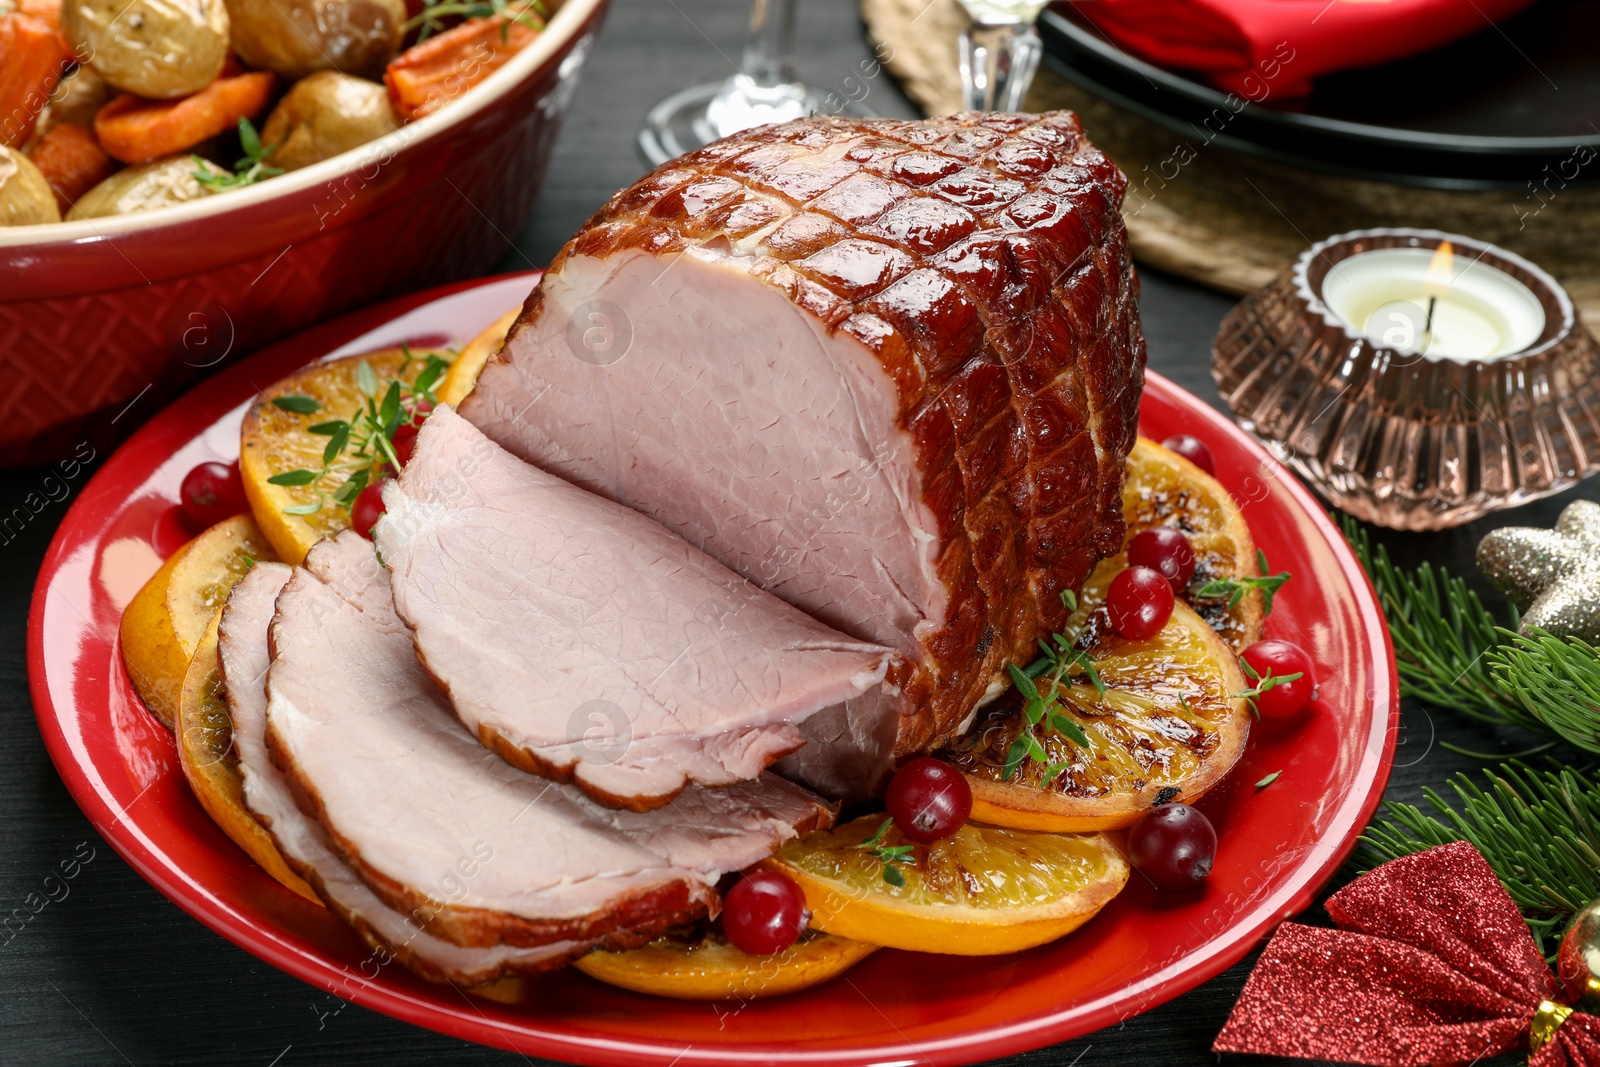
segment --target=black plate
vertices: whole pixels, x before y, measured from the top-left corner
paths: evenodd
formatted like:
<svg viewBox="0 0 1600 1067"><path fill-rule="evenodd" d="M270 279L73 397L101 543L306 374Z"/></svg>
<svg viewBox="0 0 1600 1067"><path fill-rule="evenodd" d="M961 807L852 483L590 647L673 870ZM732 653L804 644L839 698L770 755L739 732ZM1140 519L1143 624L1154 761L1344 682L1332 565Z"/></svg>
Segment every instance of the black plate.
<svg viewBox="0 0 1600 1067"><path fill-rule="evenodd" d="M1528 182L1600 184L1600 4L1590 0L1544 0L1502 24L1429 53L1393 63L1327 75L1317 80L1309 98L1248 104L1231 118L1228 95L1191 75L1170 71L1134 58L1109 41L1076 10L1060 3L1043 13L1039 26L1052 67L1085 89L1185 135L1300 166L1415 185L1462 188L1525 188Z"/></svg>

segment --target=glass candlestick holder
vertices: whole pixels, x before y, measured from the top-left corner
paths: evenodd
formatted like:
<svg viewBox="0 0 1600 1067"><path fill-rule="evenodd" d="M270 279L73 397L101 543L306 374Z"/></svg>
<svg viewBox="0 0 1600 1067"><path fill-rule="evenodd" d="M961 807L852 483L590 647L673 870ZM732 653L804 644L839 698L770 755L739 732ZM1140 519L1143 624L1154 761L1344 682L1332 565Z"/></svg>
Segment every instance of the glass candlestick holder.
<svg viewBox="0 0 1600 1067"><path fill-rule="evenodd" d="M1273 282L1247 297L1227 315L1213 344L1212 370L1220 393L1237 421L1339 509L1378 525L1405 530L1443 529L1563 490L1600 469L1600 349L1577 315L1570 297L1549 274L1519 256L1469 238L1425 230L1379 229L1335 235L1313 246Z"/></svg>

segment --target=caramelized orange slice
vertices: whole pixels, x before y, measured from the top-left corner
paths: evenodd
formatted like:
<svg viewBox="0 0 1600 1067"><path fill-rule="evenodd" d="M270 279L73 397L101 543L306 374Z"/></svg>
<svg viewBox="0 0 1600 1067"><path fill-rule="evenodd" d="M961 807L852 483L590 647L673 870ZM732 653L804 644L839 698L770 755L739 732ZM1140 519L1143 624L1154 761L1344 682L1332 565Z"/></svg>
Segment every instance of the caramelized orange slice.
<svg viewBox="0 0 1600 1067"><path fill-rule="evenodd" d="M637 992L687 1000L746 1000L775 996L805 989L834 978L876 950L878 946L809 929L796 944L781 953L761 957L744 953L713 930L689 939L666 936L639 948L621 952L595 951L573 962L577 969L600 981Z"/></svg>
<svg viewBox="0 0 1600 1067"><path fill-rule="evenodd" d="M1246 701L1236 696L1248 687L1232 651L1194 611L1178 601L1166 626L1149 641L1130 641L1111 632L1103 610L1095 611L1076 645L1091 662L1105 691L1098 690L1081 667L1064 677L1050 710L1079 728L1088 745L1080 744L1046 721L1029 728L1016 701L1002 700L983 713L972 731L942 756L967 774L974 793L973 820L1000 826L1058 832L1110 829L1128 825L1153 803L1171 800L1194 801L1223 778L1242 754L1251 716ZM1015 759L1015 745L1023 729L1030 729L1044 758ZM1037 688L1048 699L1049 685L1041 678Z"/></svg>

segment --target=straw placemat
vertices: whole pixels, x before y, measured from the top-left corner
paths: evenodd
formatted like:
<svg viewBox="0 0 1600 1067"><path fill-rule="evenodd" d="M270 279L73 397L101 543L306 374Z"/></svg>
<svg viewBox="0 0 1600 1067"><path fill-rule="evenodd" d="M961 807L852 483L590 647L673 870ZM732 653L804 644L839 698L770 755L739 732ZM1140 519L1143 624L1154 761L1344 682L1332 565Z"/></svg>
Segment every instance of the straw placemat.
<svg viewBox="0 0 1600 1067"><path fill-rule="evenodd" d="M1531 174L1528 189L1483 191L1424 189L1327 174L1263 160L1205 142L1200 131L1190 138L1101 100L1044 67L1029 94L1027 110L1069 108L1080 115L1088 135L1120 165L1132 183L1124 209L1136 259L1231 293L1245 293L1266 283L1308 245L1336 232L1379 226L1428 227L1472 236L1518 252L1551 272L1567 286L1589 322L1600 324L1600 189L1565 186L1558 174ZM962 105L955 44L965 18L955 0L862 0L862 13L870 36L909 97L929 114L953 113Z"/></svg>

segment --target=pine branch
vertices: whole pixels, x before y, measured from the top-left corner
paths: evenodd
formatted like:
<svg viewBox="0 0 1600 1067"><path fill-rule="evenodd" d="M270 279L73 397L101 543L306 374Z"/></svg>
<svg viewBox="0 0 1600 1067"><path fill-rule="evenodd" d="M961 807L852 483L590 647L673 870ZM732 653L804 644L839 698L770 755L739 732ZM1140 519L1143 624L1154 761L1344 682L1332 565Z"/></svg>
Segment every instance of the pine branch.
<svg viewBox="0 0 1600 1067"><path fill-rule="evenodd" d="M1424 792L1432 812L1408 804L1386 804L1384 820L1371 824L1361 838L1354 861L1363 871L1393 858L1462 839L1478 848L1509 892L1538 938L1551 950L1576 911L1600 896L1600 785L1588 770L1552 763L1549 770L1536 770L1515 761L1485 774L1487 789L1479 786L1463 773L1451 781L1457 806L1431 789Z"/></svg>

